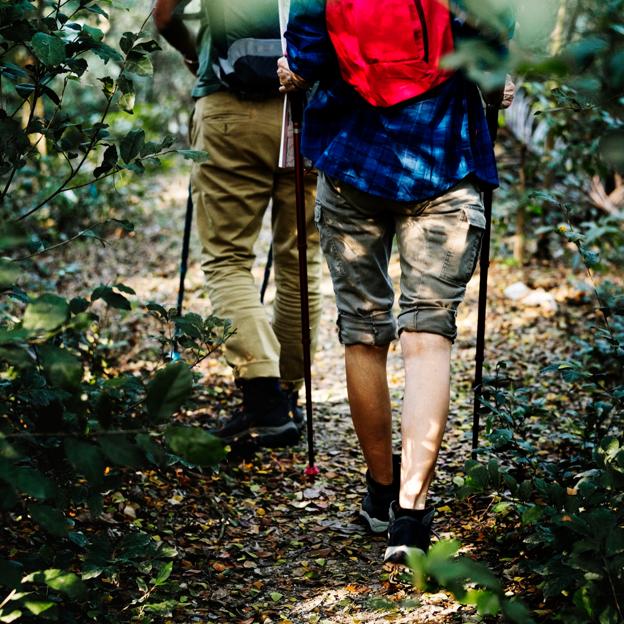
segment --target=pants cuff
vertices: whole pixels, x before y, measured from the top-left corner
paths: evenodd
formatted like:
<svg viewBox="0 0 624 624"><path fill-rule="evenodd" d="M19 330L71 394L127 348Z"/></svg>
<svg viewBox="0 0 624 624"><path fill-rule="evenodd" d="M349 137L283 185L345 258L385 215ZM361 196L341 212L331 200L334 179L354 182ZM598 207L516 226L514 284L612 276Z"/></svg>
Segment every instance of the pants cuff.
<svg viewBox="0 0 624 624"><path fill-rule="evenodd" d="M339 313L337 322L340 342L345 345L361 344L375 346L382 346L390 343L397 337L396 328L396 322L391 312L384 312L382 313L372 314L366 317L360 317Z"/></svg>
<svg viewBox="0 0 624 624"><path fill-rule="evenodd" d="M437 308L419 308L401 313L398 318L399 332L405 331L429 333L441 335L447 338L453 343L457 335L456 320L456 312L451 309L435 307Z"/></svg>

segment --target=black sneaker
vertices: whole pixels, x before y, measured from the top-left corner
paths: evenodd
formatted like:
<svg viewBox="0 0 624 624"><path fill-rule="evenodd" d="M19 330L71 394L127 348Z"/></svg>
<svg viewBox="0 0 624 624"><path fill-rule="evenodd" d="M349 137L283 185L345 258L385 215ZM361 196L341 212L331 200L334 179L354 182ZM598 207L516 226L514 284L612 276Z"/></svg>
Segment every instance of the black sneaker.
<svg viewBox="0 0 624 624"><path fill-rule="evenodd" d="M372 532L378 534L387 531L389 524L389 509L391 504L394 500L398 500L400 484L400 462L401 458L399 454L393 454L393 483L389 485L382 485L375 482L370 475L368 469L366 473L367 494L364 496L359 513L360 517L365 521Z"/></svg>
<svg viewBox="0 0 624 624"><path fill-rule="evenodd" d="M390 524L388 534L388 543L384 557L384 562L407 565L409 553L418 550L426 553L430 547L431 539L431 527L435 508L429 508L422 510L406 510L399 507L395 501L390 508Z"/></svg>
<svg viewBox="0 0 624 624"><path fill-rule="evenodd" d="M288 400L284 397L263 410L251 411L243 408L238 410L221 428L212 432L227 443L234 444L249 438L262 447L275 448L297 444L300 437L299 429L290 417Z"/></svg>

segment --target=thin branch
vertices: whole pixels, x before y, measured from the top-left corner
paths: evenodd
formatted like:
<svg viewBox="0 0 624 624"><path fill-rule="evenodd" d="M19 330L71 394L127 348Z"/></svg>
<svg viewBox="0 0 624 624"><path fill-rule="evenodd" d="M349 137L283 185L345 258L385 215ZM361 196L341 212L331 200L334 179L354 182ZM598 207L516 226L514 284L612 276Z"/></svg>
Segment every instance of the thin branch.
<svg viewBox="0 0 624 624"><path fill-rule="evenodd" d="M56 13L56 19L58 19L58 16L61 8L71 2L71 0L67 0L63 1L59 0L56 8L51 11L45 18L46 19L51 18L53 13Z"/></svg>
<svg viewBox="0 0 624 624"><path fill-rule="evenodd" d="M87 232L89 232L90 228L86 228L71 238L65 241L60 242L44 249L38 251L26 256L16 258L11 261L18 262L27 260L32 258L38 256L42 255L59 248L67 245L82 237L84 237ZM105 246L106 244L106 240L96 235L92 236L89 238L94 238L100 242Z"/></svg>
<svg viewBox="0 0 624 624"><path fill-rule="evenodd" d="M31 215L57 196L63 192L67 184L72 181L85 162L90 153L93 149L98 141L98 132L96 131L88 145L82 158L74 170L57 189L46 198L29 210L21 215L16 220L17 222L21 221ZM107 98L107 102L104 110L100 118L99 124L103 123L108 114L114 97L118 89L117 83L114 89ZM125 70L128 60L129 53L127 53L121 65L119 76L121 76ZM152 9L150 11L142 24L140 30L141 33L146 25L152 14Z"/></svg>
<svg viewBox="0 0 624 624"><path fill-rule="evenodd" d="M65 192L82 188L89 186L124 170L124 167L118 167L97 178L90 179L89 181L65 188L62 192Z"/></svg>

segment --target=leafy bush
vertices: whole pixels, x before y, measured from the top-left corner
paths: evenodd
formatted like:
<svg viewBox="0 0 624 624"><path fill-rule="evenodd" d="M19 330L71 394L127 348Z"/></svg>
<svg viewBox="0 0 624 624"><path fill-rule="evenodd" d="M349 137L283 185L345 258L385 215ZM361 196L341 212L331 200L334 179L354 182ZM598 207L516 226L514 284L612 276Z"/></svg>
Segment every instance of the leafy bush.
<svg viewBox="0 0 624 624"><path fill-rule="evenodd" d="M172 416L190 399L193 389L193 366L214 352L231 334L229 323L213 317L183 316L156 303L139 303L133 290L122 283L93 284L84 296L66 297L55 289L55 279L33 279L46 270L41 257L82 238L104 242L113 228L131 234L130 215L110 209L110 187L97 190L104 180L143 172L147 166L158 166L162 157L177 152L190 159L203 159L205 153L173 149L171 137L148 137L137 116L121 135L108 126L110 114L131 116L135 107L136 82L152 75L152 54L160 48L145 31L148 15L137 32L124 32L116 46L109 45L109 10L122 11L118 0L0 1L0 31L0 69L2 81L0 167L0 363L0 506L4 536L14 543L0 563L0 585L7 591L0 599L0 622L27 621L39 618L64 621L119 621L117 613L125 610L144 618L160 609L150 598L171 575L176 550L141 530L122 531L109 529L101 521L105 499L137 468L165 469L176 462L209 467L223 459L226 450L218 439L202 429L175 423ZM157 355L132 372L119 370L120 345L115 343L116 326L139 314L147 333L156 327ZM138 589L135 596L116 598L121 578L134 578ZM171 352L180 350L186 359L168 360Z"/></svg>
<svg viewBox="0 0 624 624"><path fill-rule="evenodd" d="M575 623L597 622L611 624L622 622L624 586L624 434L622 427L624 412L624 388L622 384L624 311L621 306L622 295L610 284L596 292L607 325L594 330L594 341L575 339L580 347L575 359L555 362L544 368L543 375L557 373L568 386L567 394L576 400L566 411L551 412L537 396L534 388L491 387L483 404L489 411L487 427L489 445L480 451L490 457L487 462L470 460L465 466L465 475L455 477L459 497L489 494L499 527L498 546L516 557L522 570L529 576L536 576L544 601L557 611L556 620ZM582 238L565 229L565 237L574 239L589 271L588 257ZM542 448L540 453L530 438L540 438Z"/></svg>
<svg viewBox="0 0 624 624"><path fill-rule="evenodd" d="M426 554L416 551L411 554L409 564L413 574L414 585L421 591L433 591L440 586L451 592L460 603L474 606L480 616L495 616L502 613L506 620L518 624L534 624L530 612L520 600L507 598L500 582L485 565L465 556L456 556L461 546L456 540L437 541Z"/></svg>
<svg viewBox="0 0 624 624"><path fill-rule="evenodd" d="M223 459L225 449L217 438L199 428L172 424L171 417L191 395L193 383L191 368L185 361L172 362L142 374L117 372L110 365L110 350L105 346L107 330L103 318L112 310L130 310L132 290L122 284L97 287L88 298L67 299L51 293L26 298L20 322L4 323L0 332L0 506L9 525L22 526L27 516L45 531L31 540L39 548L22 567L4 560L0 565L11 572L7 588L17 590L0 612L1 616L17 618L13 613L56 613L62 605L64 614L73 612L66 602L77 600L95 606L99 599L89 581L101 575L124 574L125 567L139 567L144 576L164 565L162 556L173 556L163 543L155 544L146 533L131 533L112 541L101 534L83 531L72 518L85 514L96 520L103 510L103 496L118 487L127 468L149 467L164 468L182 459L193 464L207 467ZM190 355L193 364L212 353L229 336L229 325L212 317L204 320L191 313L181 318L154 303L148 303L145 312L158 318L163 327L158 336L164 351L173 349L173 340ZM35 600L42 584L48 587L47 601ZM70 561L72 571L63 571ZM59 549L50 547L58 541Z"/></svg>

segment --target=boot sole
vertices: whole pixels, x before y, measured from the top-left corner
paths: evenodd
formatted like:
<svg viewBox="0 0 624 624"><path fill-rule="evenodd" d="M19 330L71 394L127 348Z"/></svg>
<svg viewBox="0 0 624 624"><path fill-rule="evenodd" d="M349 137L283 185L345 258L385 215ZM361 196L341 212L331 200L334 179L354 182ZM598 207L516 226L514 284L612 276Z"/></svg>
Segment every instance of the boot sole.
<svg viewBox="0 0 624 624"><path fill-rule="evenodd" d="M294 445L300 440L300 431L293 421L279 427L261 428L253 428L249 430L250 436L261 446L269 448L277 448Z"/></svg>
<svg viewBox="0 0 624 624"><path fill-rule="evenodd" d="M261 446L269 448L276 448L293 445L299 441L300 433L295 423L291 421L280 426L274 427L252 427L231 436L224 436L220 438L227 443L235 443L249 438Z"/></svg>

